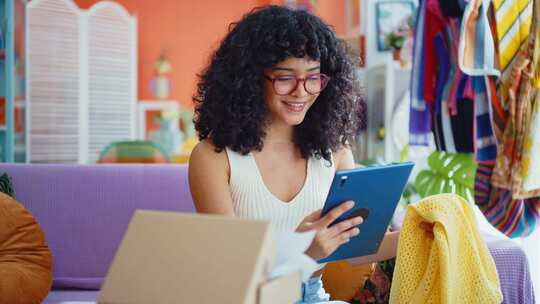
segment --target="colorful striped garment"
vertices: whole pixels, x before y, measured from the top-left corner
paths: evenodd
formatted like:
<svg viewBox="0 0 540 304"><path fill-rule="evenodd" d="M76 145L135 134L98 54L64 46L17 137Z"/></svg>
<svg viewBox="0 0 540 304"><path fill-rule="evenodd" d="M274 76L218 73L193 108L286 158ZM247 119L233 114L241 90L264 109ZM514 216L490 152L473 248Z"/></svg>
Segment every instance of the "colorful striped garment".
<svg viewBox="0 0 540 304"><path fill-rule="evenodd" d="M540 196L540 188L524 191L523 186L523 180L526 168L523 164L523 157L524 147L527 143L525 139L531 131L531 125L534 102L536 98L536 90L533 86L536 73L537 65L534 61L537 58L535 52L537 43L534 38L538 35L530 35L530 37L521 47L517 54L511 67L514 82L508 87L509 99L509 119L505 128L502 141L498 148L497 158L492 178L493 185L511 191L513 198L518 199L528 198ZM535 21L531 28L533 32L540 31L539 21L536 19L540 18L540 12L537 5L536 10L537 12Z"/></svg>
<svg viewBox="0 0 540 304"><path fill-rule="evenodd" d="M523 186L523 191L529 191L540 188L540 25L536 23L536 29L533 33L534 37L534 42L533 59L532 64L533 68L532 83L533 90L532 94L533 106L529 127L528 126L529 131L525 136L522 166L524 179ZM540 22L537 18L540 18L540 5L538 2L535 6L535 22Z"/></svg>
<svg viewBox="0 0 540 304"><path fill-rule="evenodd" d="M540 186L523 185L525 181L540 180L540 151L536 151L536 139L540 150L540 119L534 97L538 95L540 84L540 29L537 23L540 18L540 4L533 4L533 0L468 0L460 26L461 32L456 26L460 21L442 14L439 0L421 0L417 23L411 89L410 144L426 144L429 132L433 132L437 149L458 152L468 142L461 137L472 137L475 157L480 166L476 180L477 203L493 225L509 236L516 237L530 234L540 217ZM463 126L456 127L464 115L469 115L473 125L470 135ZM469 108L466 100L474 100L474 114L464 114ZM538 130L533 128L538 123Z"/></svg>
<svg viewBox="0 0 540 304"><path fill-rule="evenodd" d="M474 106L474 152L475 158L478 163L489 164L493 164L497 153L497 147L492 125L492 112L490 108L490 97L488 87L488 78L480 76L475 76L472 80L475 91Z"/></svg>
<svg viewBox="0 0 540 304"><path fill-rule="evenodd" d="M523 178L523 182L522 191L531 191L536 189L540 189L540 88L535 88L534 92L533 107L530 124L529 125L529 131L525 136L523 147L523 158L521 163L521 167Z"/></svg>
<svg viewBox="0 0 540 304"><path fill-rule="evenodd" d="M457 152L450 120L450 115L457 115L457 92L460 82L463 77L463 74L457 66L457 48L458 44L455 42L459 39L452 39L457 37L458 29L458 24L456 19L449 19L447 22L447 27L445 28L446 40L446 44L448 49L450 62L450 71L448 80L444 85L443 93L439 103L441 103L439 115L440 115L441 123L442 141L444 141L444 150L451 153L455 153Z"/></svg>
<svg viewBox="0 0 540 304"><path fill-rule="evenodd" d="M472 0L466 5L459 35L459 43L456 47L458 70L467 75L476 76L469 79L468 84L474 83L474 91L470 99L474 100L474 114L471 118L474 126L471 136L473 138L475 159L479 162L489 164L494 163L496 154L496 139L491 120L493 115L491 107L491 99L497 97L491 95L485 82L490 80L484 76L499 76L498 63L498 58L495 51L495 43L493 35L489 17L489 12L491 0ZM449 109L454 117L457 113L456 102L464 102L459 98L455 98L451 95ZM454 138L465 135L463 134L454 134ZM452 152L447 146L446 151ZM453 84L459 83L454 79ZM455 43L456 39L449 39ZM448 137L446 132L444 138ZM443 120L443 130L445 129Z"/></svg>
<svg viewBox="0 0 540 304"><path fill-rule="evenodd" d="M532 19L533 0L492 0L495 11L496 26L499 45L499 55L500 67L504 72L519 50L522 44L526 41L529 36Z"/></svg>
<svg viewBox="0 0 540 304"><path fill-rule="evenodd" d="M540 125L538 111L540 101L537 77L539 70L538 59L540 51L539 43L540 33L540 5L535 5L535 15L531 29L534 33L515 56L511 65L506 68L514 78L514 83L508 87L508 111L504 109L500 99L496 98L492 99L492 119L495 132L500 143L495 168L491 165L479 164L475 180L475 201L491 224L510 237L521 237L529 235L535 228L540 220L540 194L538 182L536 186L528 185L529 177L536 181L540 179L540 157L540 150L534 151L533 147L540 144ZM489 79L489 93L496 97L493 79Z"/></svg>
<svg viewBox="0 0 540 304"><path fill-rule="evenodd" d="M452 152L460 152L467 142L463 137L471 137L473 141L475 158L481 167L477 176L477 203L493 225L512 237L522 236L530 233L539 219L540 205L540 186L524 185L525 181L540 180L540 151L536 151L536 145L540 146L540 119L534 97L539 95L540 79L539 59L540 55L540 29L536 19L540 19L538 0L469 0L461 22L442 13L439 0L420 1L415 41L410 124L410 144L425 144L431 130L434 134L437 149ZM469 115L473 125L470 135L460 120L467 122L462 115ZM473 103L474 114L466 114L470 104L464 104L471 99Z"/></svg>
<svg viewBox="0 0 540 304"><path fill-rule="evenodd" d="M536 197L527 199L516 199L512 198L512 193L508 190L493 187L491 183L491 178L494 166L490 165L479 164L476 174L475 181L475 202L479 207L490 223L501 232L510 237L523 237L532 233L540 220L540 197Z"/></svg>
<svg viewBox="0 0 540 304"><path fill-rule="evenodd" d="M425 18L426 12L425 8L427 0L421 1L420 2L418 13L415 26L416 30L413 52L413 57L411 81L411 104L410 108L409 141L410 145L420 145L429 146L429 135L431 131L431 121L430 110L427 106L424 97L423 87L424 79L423 67L424 65L424 46L425 24Z"/></svg>
<svg viewBox="0 0 540 304"><path fill-rule="evenodd" d="M459 67L464 73L473 76L482 76L487 75L500 76L498 61L495 50L495 43L490 26L489 15L489 11L491 0L471 0L466 7L461 25L459 52Z"/></svg>
<svg viewBox="0 0 540 304"><path fill-rule="evenodd" d="M500 68L502 73L500 81L499 92L503 106L507 109L509 100L510 88L515 82L515 76L512 72L512 67L517 58L517 55L521 47L526 41L529 36L531 28L532 18L533 0L492 0L495 12L495 17L497 38L497 42Z"/></svg>

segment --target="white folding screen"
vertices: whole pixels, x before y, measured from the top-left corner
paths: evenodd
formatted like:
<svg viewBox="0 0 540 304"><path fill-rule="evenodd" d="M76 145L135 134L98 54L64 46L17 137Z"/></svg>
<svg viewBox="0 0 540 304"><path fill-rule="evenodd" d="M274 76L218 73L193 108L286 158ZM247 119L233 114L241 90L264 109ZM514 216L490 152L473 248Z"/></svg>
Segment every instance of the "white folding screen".
<svg viewBox="0 0 540 304"><path fill-rule="evenodd" d="M100 152L109 144L115 141L133 139L135 135L136 70L136 48L135 19L128 14L124 8L114 2L99 2L89 9L87 14L88 34L88 128L88 157L90 162L95 162L98 158Z"/></svg>
<svg viewBox="0 0 540 304"><path fill-rule="evenodd" d="M32 122L27 124L27 160L34 162L79 162L79 92L80 88L79 75L81 61L79 54L80 37L79 10L72 1L56 0L33 0L27 6L26 32L27 76L27 122Z"/></svg>
<svg viewBox="0 0 540 304"><path fill-rule="evenodd" d="M91 163L96 161L100 153L110 142L135 139L136 71L136 19L128 15L124 8L114 2L106 1L99 2L87 11L78 9L72 0L34 0L27 5L27 70L28 130L27 161L32 162Z"/></svg>

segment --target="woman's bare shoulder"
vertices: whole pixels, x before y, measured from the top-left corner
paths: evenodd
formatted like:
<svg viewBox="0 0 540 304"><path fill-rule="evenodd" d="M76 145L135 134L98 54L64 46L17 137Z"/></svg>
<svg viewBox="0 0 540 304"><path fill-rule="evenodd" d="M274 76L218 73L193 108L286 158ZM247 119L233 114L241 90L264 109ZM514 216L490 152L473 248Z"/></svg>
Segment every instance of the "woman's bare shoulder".
<svg viewBox="0 0 540 304"><path fill-rule="evenodd" d="M209 213L233 215L232 203L229 188L230 171L226 151L217 151L214 145L208 140L204 140L196 145L190 157L189 164L189 180L190 188L194 203L198 212Z"/></svg>
<svg viewBox="0 0 540 304"><path fill-rule="evenodd" d="M217 169L222 168L228 170L228 166L229 168L226 150L218 151L210 139L206 139L199 142L195 147L192 152L190 156L190 166L193 166L205 168L210 168Z"/></svg>

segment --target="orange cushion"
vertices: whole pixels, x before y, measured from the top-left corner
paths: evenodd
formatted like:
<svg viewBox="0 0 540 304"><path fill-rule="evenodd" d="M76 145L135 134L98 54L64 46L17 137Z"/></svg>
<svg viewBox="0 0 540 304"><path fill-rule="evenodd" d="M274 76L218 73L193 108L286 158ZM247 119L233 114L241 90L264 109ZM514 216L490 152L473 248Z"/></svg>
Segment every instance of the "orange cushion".
<svg viewBox="0 0 540 304"><path fill-rule="evenodd" d="M0 304L39 303L45 298L51 288L52 280L52 257L41 228L34 218L22 205L8 195L0 192Z"/></svg>
<svg viewBox="0 0 540 304"><path fill-rule="evenodd" d="M329 263L325 266L322 277L324 289L330 294L332 300L349 301L354 297L355 293L363 287L366 281L372 273L376 264L377 263L352 266L348 261L338 261Z"/></svg>

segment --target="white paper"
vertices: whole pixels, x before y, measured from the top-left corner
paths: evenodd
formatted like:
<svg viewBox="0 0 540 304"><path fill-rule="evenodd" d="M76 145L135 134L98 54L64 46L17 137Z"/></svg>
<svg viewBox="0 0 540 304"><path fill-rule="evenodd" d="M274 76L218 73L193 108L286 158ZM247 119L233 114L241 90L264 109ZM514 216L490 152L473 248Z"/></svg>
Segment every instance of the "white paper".
<svg viewBox="0 0 540 304"><path fill-rule="evenodd" d="M315 235L315 231L301 233L291 232L279 232L273 231L273 234L277 250L276 258L270 272L270 279L276 278L290 273L298 271L301 273L302 281L307 281L313 273L321 268L321 265L304 253L309 247Z"/></svg>

